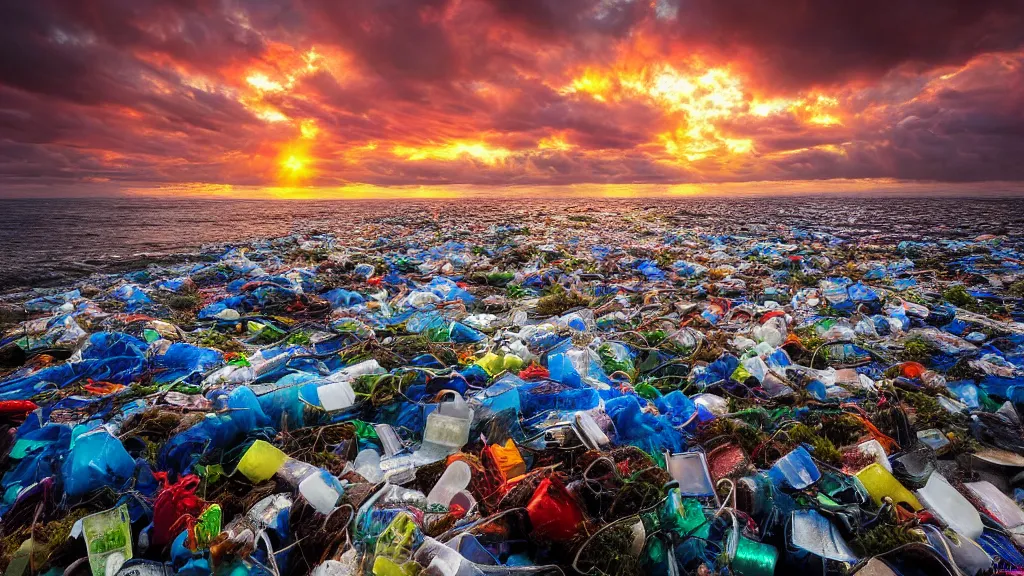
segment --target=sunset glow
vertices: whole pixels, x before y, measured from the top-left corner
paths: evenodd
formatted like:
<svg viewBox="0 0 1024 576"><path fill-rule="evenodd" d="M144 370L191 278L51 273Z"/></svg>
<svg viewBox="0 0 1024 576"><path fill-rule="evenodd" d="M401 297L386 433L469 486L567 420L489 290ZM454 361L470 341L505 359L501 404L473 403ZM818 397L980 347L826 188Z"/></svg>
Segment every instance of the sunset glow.
<svg viewBox="0 0 1024 576"><path fill-rule="evenodd" d="M527 192L549 186L680 185L691 183L888 179L951 182L1024 180L1022 112L1024 108L1024 22L1018 5L981 1L952 13L920 1L920 11L878 2L865 6L791 0L766 5L754 2L599 0L566 1L430 0L418 10L391 10L381 1L281 0L191 5L166 4L159 10L124 11L112 1L92 0L20 7L0 41L15 58L0 71L0 178L11 191L26 183L159 190L172 181L244 188L296 186L327 191L345 186L515 186ZM843 32L853 20L860 22L855 42Z"/></svg>

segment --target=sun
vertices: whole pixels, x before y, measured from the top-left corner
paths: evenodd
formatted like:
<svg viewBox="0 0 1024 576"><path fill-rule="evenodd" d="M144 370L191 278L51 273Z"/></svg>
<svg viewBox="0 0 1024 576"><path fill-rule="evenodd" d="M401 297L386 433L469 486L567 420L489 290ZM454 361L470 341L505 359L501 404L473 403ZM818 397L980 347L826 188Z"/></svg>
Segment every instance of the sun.
<svg viewBox="0 0 1024 576"><path fill-rule="evenodd" d="M294 147L290 150L285 150L279 157L279 177L282 182L293 184L306 179L311 175L312 161L303 150L299 150Z"/></svg>
<svg viewBox="0 0 1024 576"><path fill-rule="evenodd" d="M282 166L288 173L297 174L303 171L306 165L306 160L295 155L290 155L282 162Z"/></svg>

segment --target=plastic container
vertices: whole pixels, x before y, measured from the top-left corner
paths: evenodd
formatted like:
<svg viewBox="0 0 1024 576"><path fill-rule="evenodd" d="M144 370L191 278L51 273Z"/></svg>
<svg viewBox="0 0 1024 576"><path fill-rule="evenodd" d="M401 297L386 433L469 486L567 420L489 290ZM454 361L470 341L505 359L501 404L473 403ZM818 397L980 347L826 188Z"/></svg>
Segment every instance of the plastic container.
<svg viewBox="0 0 1024 576"><path fill-rule="evenodd" d="M471 479L472 473L469 465L459 459L450 464L429 493L427 497L428 504L439 505L447 508L456 494L466 489Z"/></svg>
<svg viewBox="0 0 1024 576"><path fill-rule="evenodd" d="M308 463L297 460L288 457L276 472L277 476L285 481L290 485L297 488L301 482L309 476L315 473L320 469Z"/></svg>
<svg viewBox="0 0 1024 576"><path fill-rule="evenodd" d="M836 527L825 517L815 510L799 510L791 512L789 532L791 542L793 546L822 558L848 563L853 563L857 562L857 556L851 549Z"/></svg>
<svg viewBox="0 0 1024 576"><path fill-rule="evenodd" d="M308 476L298 486L299 492L308 503L318 512L325 515L331 512L335 507L343 492L343 488L338 480L326 471L320 470L319 472Z"/></svg>
<svg viewBox="0 0 1024 576"><path fill-rule="evenodd" d="M958 533L973 540L978 538L982 534L984 527L978 511L938 472L933 472L929 478L925 486L916 492L919 502L940 520Z"/></svg>
<svg viewBox="0 0 1024 576"><path fill-rule="evenodd" d="M488 452L498 468L504 481L526 474L527 468L524 460L513 440L509 439L503 444L493 444L488 447Z"/></svg>
<svg viewBox="0 0 1024 576"><path fill-rule="evenodd" d="M712 497L716 495L713 482L708 469L706 457L703 452L685 452L687 453L666 454L666 461L669 474L678 483L681 496L692 497Z"/></svg>
<svg viewBox="0 0 1024 576"><path fill-rule="evenodd" d="M82 519L82 529L85 539L89 562L93 576L102 576L116 574L124 562L132 557L132 534L127 506L122 505L116 508L87 516Z"/></svg>
<svg viewBox="0 0 1024 576"><path fill-rule="evenodd" d="M872 463L856 474L876 505L881 506L885 497L890 497L894 503L904 505L915 511L921 510L922 506L915 496L908 490L888 471L877 463Z"/></svg>
<svg viewBox="0 0 1024 576"><path fill-rule="evenodd" d="M872 439L858 444L857 449L859 453L871 456L875 458L875 462L883 467L887 471L891 473L892 469L884 448L877 439Z"/></svg>
<svg viewBox="0 0 1024 576"><path fill-rule="evenodd" d="M535 533L541 538L549 538L555 541L568 541L577 535L585 518L583 513L572 496L561 482L556 479L546 478L539 484L526 508Z"/></svg>
<svg viewBox="0 0 1024 576"><path fill-rule="evenodd" d="M424 444L430 444L444 448L455 452L468 442L470 429L473 420L474 412L459 394L452 392L453 397L451 401L441 402L435 411L428 415L424 435Z"/></svg>
<svg viewBox="0 0 1024 576"><path fill-rule="evenodd" d="M351 386L348 381L340 381L317 387L317 395L320 401L321 406L325 411L330 412L343 410L348 408L355 404L356 396Z"/></svg>
<svg viewBox="0 0 1024 576"><path fill-rule="evenodd" d="M796 490L802 490L820 480L821 474L807 450L800 446L778 460L768 473L776 484L783 483Z"/></svg>
<svg viewBox="0 0 1024 576"><path fill-rule="evenodd" d="M1009 497L988 481L965 483L965 486L970 492L985 508L998 523L1011 532L1018 534L1024 534L1024 511Z"/></svg>
<svg viewBox="0 0 1024 576"><path fill-rule="evenodd" d="M262 440L256 440L245 453L238 464L236 470L244 475L254 484L260 483L269 479L279 470L288 458L283 452L274 446Z"/></svg>
<svg viewBox="0 0 1024 576"><path fill-rule="evenodd" d="M577 411L574 415L574 427L582 442L590 449L602 449L611 442L608 437L591 414L585 411Z"/></svg>

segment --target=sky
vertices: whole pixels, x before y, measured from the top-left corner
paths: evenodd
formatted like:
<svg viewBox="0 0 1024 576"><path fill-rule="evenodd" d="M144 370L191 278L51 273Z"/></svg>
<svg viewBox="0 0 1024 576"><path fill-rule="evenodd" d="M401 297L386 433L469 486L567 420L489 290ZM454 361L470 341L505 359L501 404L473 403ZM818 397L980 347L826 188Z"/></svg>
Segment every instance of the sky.
<svg viewBox="0 0 1024 576"><path fill-rule="evenodd" d="M0 195L139 193L193 195L272 194L282 196L433 194L494 189L549 193L565 190L622 194L721 190L980 190L1024 187L1024 1L1004 0L281 0L13 0L0 5Z"/></svg>

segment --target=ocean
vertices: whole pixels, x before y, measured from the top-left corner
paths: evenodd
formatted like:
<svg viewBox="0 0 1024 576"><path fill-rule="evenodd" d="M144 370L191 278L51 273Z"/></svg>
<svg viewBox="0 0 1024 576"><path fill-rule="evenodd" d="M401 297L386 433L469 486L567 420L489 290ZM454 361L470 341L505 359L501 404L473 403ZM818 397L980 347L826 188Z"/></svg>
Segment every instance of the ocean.
<svg viewBox="0 0 1024 576"><path fill-rule="evenodd" d="M790 196L776 197L749 196L734 198L711 197L659 198L560 198L508 197L491 199L346 201L232 200L183 198L23 199L0 201L0 292L8 294L67 285L90 274L115 273L156 264L200 258L203 252L256 239L328 231L344 242L364 242L379 233L435 227L438 234L472 241L473 230L492 225L526 225L542 234L564 226L568 231L553 238L588 237L610 242L629 242L630 221L637 218L655 219L666 233L679 228L698 228L707 233L764 233L776 228L781 236L791 227L830 232L855 242L884 243L912 240L970 238L983 234L1007 235L1012 244L1024 239L1024 198Z"/></svg>

